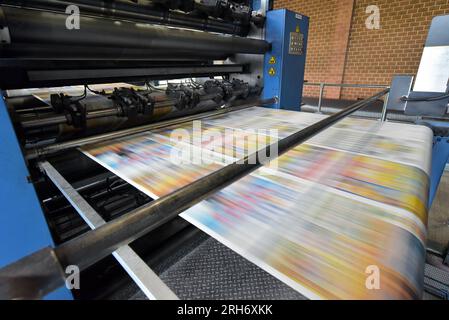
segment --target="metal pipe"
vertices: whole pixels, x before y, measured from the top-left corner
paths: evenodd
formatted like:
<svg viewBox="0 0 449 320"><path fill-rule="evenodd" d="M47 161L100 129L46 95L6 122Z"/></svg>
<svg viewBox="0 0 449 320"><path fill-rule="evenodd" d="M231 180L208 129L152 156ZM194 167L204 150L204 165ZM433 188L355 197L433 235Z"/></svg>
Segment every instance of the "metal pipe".
<svg viewBox="0 0 449 320"><path fill-rule="evenodd" d="M57 125L65 123L69 122L68 121L67 117L64 115L55 115L53 116L48 116L40 118L30 120L22 121L21 124L23 129L39 128L45 126Z"/></svg>
<svg viewBox="0 0 449 320"><path fill-rule="evenodd" d="M106 61L110 60L123 61L156 61L173 62L190 61L194 62L216 60L224 60L230 55L223 52L198 52L179 50L170 51L162 49L147 49L123 47L91 47L86 51L86 46L80 45L68 45L35 43L31 46L26 43L14 43L7 46L3 46L0 56L3 59L44 60L51 59L62 61L66 60L70 61L75 60L102 60Z"/></svg>
<svg viewBox="0 0 449 320"><path fill-rule="evenodd" d="M325 84L323 83L320 84L320 89L318 105L318 113L321 113L322 106L322 102L324 94Z"/></svg>
<svg viewBox="0 0 449 320"><path fill-rule="evenodd" d="M58 125L68 123L67 115L55 115L46 117L29 120L23 121L21 123L22 128L26 129L39 128L46 126ZM115 116L119 114L119 112L116 108L109 109L99 110L87 112L86 117L87 120L91 120L106 117Z"/></svg>
<svg viewBox="0 0 449 320"><path fill-rule="evenodd" d="M324 84L325 86L332 87L341 87L345 88L349 87L358 88L372 88L383 89L388 88L390 87L386 85L368 84L348 84L328 83L313 83L305 82L304 85L311 86L320 86Z"/></svg>
<svg viewBox="0 0 449 320"><path fill-rule="evenodd" d="M120 47L140 49L163 50L170 52L178 50L190 52L235 54L239 53L254 54L263 54L270 49L269 43L265 41L232 36L225 36L217 34L138 23L101 18L95 18L80 16L80 29L75 32L66 28L67 15L63 13L24 9L6 6L2 6L10 33L11 44L17 43L80 46L85 46L87 51L94 47ZM67 53L68 57L72 55L71 51Z"/></svg>
<svg viewBox="0 0 449 320"><path fill-rule="evenodd" d="M388 113L388 119L390 120L402 122L415 123L419 120L417 116L409 116L399 113ZM359 111L355 113L354 112L354 116L365 118L376 119L381 119L383 113L379 110L380 111ZM341 108L330 107L326 107L322 106L322 114L332 114L341 111ZM318 106L305 105L301 107L301 111L305 112L314 113L318 113ZM433 119L426 117L421 120L427 120L431 121L433 120L440 121L443 119ZM448 120L447 118L442 120Z"/></svg>
<svg viewBox="0 0 449 320"><path fill-rule="evenodd" d="M381 117L381 121L384 122L387 120L388 107L389 97L389 93L385 95L385 99L384 101L382 113Z"/></svg>
<svg viewBox="0 0 449 320"><path fill-rule="evenodd" d="M112 183L116 181L120 181L121 179L117 176L116 176L111 173L107 177L98 181L93 182L89 184L76 188L75 189L78 193L82 193L97 188L101 186L106 185L109 183ZM45 203L52 201L61 199L64 196L53 196L55 197L48 198L42 201ZM114 192L115 187L110 189Z"/></svg>
<svg viewBox="0 0 449 320"><path fill-rule="evenodd" d="M4 279L0 284L0 298L7 299L14 297L9 290L16 279L10 277L9 273L13 271L16 278L22 274L29 275L33 271L37 273L43 272L47 274L36 261L35 255L54 256L58 258L60 270L69 265L77 265L82 271L110 254L120 247L126 245L175 218L184 211L258 169L266 163L262 158L271 153L273 147L278 149L278 157L348 116L388 93L390 89L386 89L368 99L356 103L338 113L328 117L252 155L246 157L242 160L225 167L176 191L134 211L122 216L111 222L57 247L53 250L42 251L22 259L15 263L0 270L0 278ZM54 289L62 282L60 273L54 271L54 276L46 279L45 290ZM40 291L40 287L34 287L31 280L27 289L39 294L49 293ZM54 270L59 268L53 266Z"/></svg>
<svg viewBox="0 0 449 320"><path fill-rule="evenodd" d="M320 88L319 96L318 107L317 113L322 113L322 109L324 96L324 91L326 86L330 87L353 88L379 88L383 89L385 88L389 88L388 86L384 85L362 84L350 84L328 83L323 83L325 82L317 83L313 83L305 82L304 85L313 86L319 86Z"/></svg>
<svg viewBox="0 0 449 320"><path fill-rule="evenodd" d="M53 110L54 109L50 106L45 106L43 107L30 108L22 109L17 109L14 111L18 114L34 113L36 114L42 112L48 112Z"/></svg>
<svg viewBox="0 0 449 320"><path fill-rule="evenodd" d="M249 101L243 104L231 107L195 115L183 118L165 121L161 122L119 131L71 141L52 145L46 147L33 149L26 152L26 159L29 160L35 159L41 156L45 156L70 149L100 142L124 137L144 132L182 123L189 121L198 120L208 117L224 114L229 112L236 111L254 106L260 106L275 103L275 99L270 99L262 100L258 99L254 101Z"/></svg>

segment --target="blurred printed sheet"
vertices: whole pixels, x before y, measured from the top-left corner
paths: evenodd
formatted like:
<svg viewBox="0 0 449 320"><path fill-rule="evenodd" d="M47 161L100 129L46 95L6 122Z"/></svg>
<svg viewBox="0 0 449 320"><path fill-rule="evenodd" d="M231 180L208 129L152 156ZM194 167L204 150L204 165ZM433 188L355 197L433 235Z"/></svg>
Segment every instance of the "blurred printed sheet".
<svg viewBox="0 0 449 320"><path fill-rule="evenodd" d="M310 299L407 299L420 298L423 290L427 213L427 200L433 132L426 127L361 119L348 118L278 158L276 168L262 168L183 213L182 217ZM187 134L195 136L194 124L190 123L84 148L84 153L156 200L240 158L250 150L257 150L323 119L323 115L259 108L251 108L201 121L202 129L219 133L225 137L223 143L211 152L207 140L193 146L191 150L204 151L208 158L207 163L174 164L171 157L181 146L170 138L174 130L181 129ZM256 132L265 132L267 139L261 139L259 135L250 139L256 146L247 143L237 147L231 140L250 136ZM237 137L227 137L228 128L238 132Z"/></svg>

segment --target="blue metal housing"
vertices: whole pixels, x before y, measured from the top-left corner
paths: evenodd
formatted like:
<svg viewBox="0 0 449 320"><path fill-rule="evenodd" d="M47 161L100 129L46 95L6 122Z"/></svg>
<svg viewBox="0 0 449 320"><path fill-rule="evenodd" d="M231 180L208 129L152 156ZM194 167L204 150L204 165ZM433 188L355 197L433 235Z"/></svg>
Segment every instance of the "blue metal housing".
<svg viewBox="0 0 449 320"><path fill-rule="evenodd" d="M0 156L0 166L1 170L0 187L0 267L4 266L45 247L54 245L43 213L33 186L28 180L29 173L25 163L24 158L9 116L2 92L0 90L0 137L1 141ZM70 291L63 288L46 298L55 299L72 299Z"/></svg>
<svg viewBox="0 0 449 320"><path fill-rule="evenodd" d="M433 150L432 157L432 166L431 171L430 184L429 203L428 207L431 208L437 193L441 178L443 174L449 158L449 137L435 137L434 140Z"/></svg>
<svg viewBox="0 0 449 320"><path fill-rule="evenodd" d="M301 107L307 47L308 32L309 26L309 17L284 9L267 12L266 33L266 40L272 44L272 50L265 55L264 78L264 85L263 98L269 98L275 96L279 98L279 102L271 107L273 108L300 111Z"/></svg>

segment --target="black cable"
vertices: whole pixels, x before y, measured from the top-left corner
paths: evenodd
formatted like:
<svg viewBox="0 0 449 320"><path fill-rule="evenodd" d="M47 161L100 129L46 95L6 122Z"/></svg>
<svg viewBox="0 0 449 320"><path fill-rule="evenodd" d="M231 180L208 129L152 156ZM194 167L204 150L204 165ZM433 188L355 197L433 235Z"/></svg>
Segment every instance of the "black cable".
<svg viewBox="0 0 449 320"><path fill-rule="evenodd" d="M227 79L223 76L222 75L222 80L227 83L232 85L233 83Z"/></svg>
<svg viewBox="0 0 449 320"><path fill-rule="evenodd" d="M154 93L153 92L153 89L149 86L148 81L145 81L145 85L150 94Z"/></svg>
<svg viewBox="0 0 449 320"><path fill-rule="evenodd" d="M404 102L425 102L440 101L445 99L449 99L449 93L447 93L442 95L434 97L413 98L410 98L405 96L401 97L401 99L400 100Z"/></svg>
<svg viewBox="0 0 449 320"><path fill-rule="evenodd" d="M190 78L191 85L192 84L197 87L194 88L199 89L205 87L201 84L193 80L193 78Z"/></svg>
<svg viewBox="0 0 449 320"><path fill-rule="evenodd" d="M146 82L147 86L152 89L158 91L165 92L166 90L158 88L157 88L153 86L148 82Z"/></svg>
<svg viewBox="0 0 449 320"><path fill-rule="evenodd" d="M78 102L86 98L87 94L87 89L85 85L84 89L84 93L80 96L71 97L71 98L75 98L74 102Z"/></svg>
<svg viewBox="0 0 449 320"><path fill-rule="evenodd" d="M86 89L95 94L100 95L106 95L105 91L104 90L100 92L101 91L97 91L90 88L89 87L88 85L85 85L85 89Z"/></svg>

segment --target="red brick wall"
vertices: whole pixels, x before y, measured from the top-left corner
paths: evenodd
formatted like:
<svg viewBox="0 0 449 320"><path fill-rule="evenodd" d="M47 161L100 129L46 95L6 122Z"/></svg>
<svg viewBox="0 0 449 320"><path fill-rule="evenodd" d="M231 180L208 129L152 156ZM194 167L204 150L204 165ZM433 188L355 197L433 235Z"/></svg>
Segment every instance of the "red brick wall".
<svg viewBox="0 0 449 320"><path fill-rule="evenodd" d="M275 8L287 8L301 13L310 17L310 25L307 63L306 68L306 79L310 82L326 82L368 84L389 84L394 74L416 74L431 20L435 15L449 14L449 0L355 0L351 1L341 0L275 0ZM330 89L326 90L326 97L331 98L355 99L367 97L377 89L346 89L340 90ZM366 28L365 22L369 15L365 9L370 5L377 5L380 10L380 30L370 30ZM318 95L318 88L306 87L305 96L314 96Z"/></svg>
<svg viewBox="0 0 449 320"><path fill-rule="evenodd" d="M352 12L352 7L353 1L339 0L316 0L312 1L308 0L275 0L275 8L285 8L302 13L310 18L309 39L308 46L306 72L306 79L310 82L341 82L343 78L344 61L346 55ZM319 89L315 87L306 86L304 92L306 96L318 95ZM337 97L341 94L339 88L331 88L326 91L328 96Z"/></svg>

